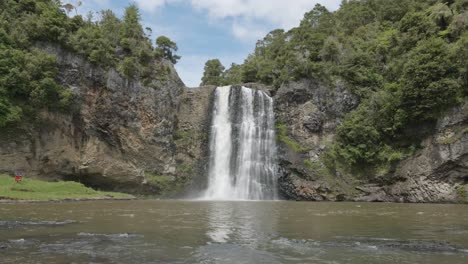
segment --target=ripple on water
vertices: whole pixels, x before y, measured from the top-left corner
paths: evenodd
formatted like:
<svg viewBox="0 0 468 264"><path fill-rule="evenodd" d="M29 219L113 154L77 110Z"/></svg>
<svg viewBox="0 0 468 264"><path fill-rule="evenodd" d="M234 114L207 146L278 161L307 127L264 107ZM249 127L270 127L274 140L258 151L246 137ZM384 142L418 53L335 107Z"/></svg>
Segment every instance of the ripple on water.
<svg viewBox="0 0 468 264"><path fill-rule="evenodd" d="M468 253L468 249L463 248L445 241L429 240L420 240L412 239L402 240L386 238L351 237L336 237L337 240L333 241L328 241L302 240L282 238L272 241L272 243L285 247L289 247L300 253L303 253L312 248L328 248L332 247L347 248L356 248L362 250L376 250L380 249L387 250L401 250L406 251L429 252L452 253Z"/></svg>
<svg viewBox="0 0 468 264"><path fill-rule="evenodd" d="M261 263L278 264L282 263L280 259L274 253L251 247L225 243L227 244L210 244L200 247L195 255L196 263L201 263L205 264L212 263L238 264L249 263Z"/></svg>
<svg viewBox="0 0 468 264"><path fill-rule="evenodd" d="M65 220L57 221L53 220L33 221L32 221L10 220L12 221L0 221L0 228L5 228L9 229L14 228L25 226L60 226L77 223L79 222L72 220Z"/></svg>
<svg viewBox="0 0 468 264"><path fill-rule="evenodd" d="M78 236L87 237L97 237L116 238L139 238L144 237L143 235L139 234L124 233L110 234L105 234L91 233L81 232L77 234Z"/></svg>

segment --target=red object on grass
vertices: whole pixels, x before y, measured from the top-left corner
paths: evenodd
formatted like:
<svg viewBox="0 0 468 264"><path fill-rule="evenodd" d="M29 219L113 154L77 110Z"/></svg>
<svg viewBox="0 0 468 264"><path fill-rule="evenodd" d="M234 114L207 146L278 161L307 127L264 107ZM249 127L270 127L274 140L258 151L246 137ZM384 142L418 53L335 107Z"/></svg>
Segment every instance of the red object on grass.
<svg viewBox="0 0 468 264"><path fill-rule="evenodd" d="M23 176L21 175L15 175L15 180L17 183L21 181L22 181Z"/></svg>

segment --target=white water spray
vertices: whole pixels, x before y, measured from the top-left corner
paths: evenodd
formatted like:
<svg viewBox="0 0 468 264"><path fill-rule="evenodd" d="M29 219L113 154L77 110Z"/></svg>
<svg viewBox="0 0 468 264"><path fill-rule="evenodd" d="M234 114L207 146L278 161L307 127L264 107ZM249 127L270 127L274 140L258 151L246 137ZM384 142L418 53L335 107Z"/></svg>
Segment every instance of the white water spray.
<svg viewBox="0 0 468 264"><path fill-rule="evenodd" d="M208 187L202 198L210 200L268 200L277 199L277 188L276 184L277 178L276 149L274 123L273 99L262 91L241 87L224 86L216 88L211 131L209 172Z"/></svg>

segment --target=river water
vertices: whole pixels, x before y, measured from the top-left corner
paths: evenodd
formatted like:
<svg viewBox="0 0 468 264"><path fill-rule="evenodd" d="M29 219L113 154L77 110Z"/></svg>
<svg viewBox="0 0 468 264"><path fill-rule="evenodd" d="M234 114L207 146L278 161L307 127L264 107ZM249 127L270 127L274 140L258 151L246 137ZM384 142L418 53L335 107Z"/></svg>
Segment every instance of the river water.
<svg viewBox="0 0 468 264"><path fill-rule="evenodd" d="M134 201L101 201L58 203L0 204L0 263L361 263L468 263L468 207L463 205L401 204L371 203L328 203L269 201L247 202L181 201L138 200Z"/></svg>

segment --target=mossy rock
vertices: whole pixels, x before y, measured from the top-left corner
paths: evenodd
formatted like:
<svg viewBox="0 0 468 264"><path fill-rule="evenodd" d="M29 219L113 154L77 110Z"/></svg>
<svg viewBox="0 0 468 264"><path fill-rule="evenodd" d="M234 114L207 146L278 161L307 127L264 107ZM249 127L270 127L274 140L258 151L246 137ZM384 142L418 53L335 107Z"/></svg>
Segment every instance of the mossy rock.
<svg viewBox="0 0 468 264"><path fill-rule="evenodd" d="M287 127L284 123L278 122L277 122L276 126L277 136L277 140L282 143L286 145L290 150L297 152L305 152L307 149L302 146L296 141L288 135L288 131Z"/></svg>
<svg viewBox="0 0 468 264"><path fill-rule="evenodd" d="M145 172L145 178L148 184L156 188L157 188L159 197L160 196L169 196L177 194L182 188L184 186L184 182L182 181L177 177L170 175L160 175L153 173L149 172Z"/></svg>
<svg viewBox="0 0 468 264"><path fill-rule="evenodd" d="M467 191L468 185L464 184L465 185L459 185L456 189L457 200L461 203L468 203L468 189Z"/></svg>

